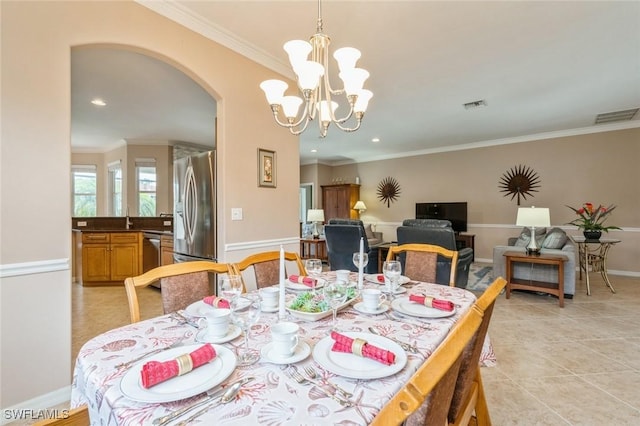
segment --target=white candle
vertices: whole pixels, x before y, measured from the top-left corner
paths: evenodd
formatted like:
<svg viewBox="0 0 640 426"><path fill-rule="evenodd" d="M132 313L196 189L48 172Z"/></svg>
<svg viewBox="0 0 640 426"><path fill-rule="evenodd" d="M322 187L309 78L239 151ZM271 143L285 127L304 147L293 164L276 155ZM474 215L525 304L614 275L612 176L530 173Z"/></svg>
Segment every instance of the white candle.
<svg viewBox="0 0 640 426"><path fill-rule="evenodd" d="M279 287L280 291L279 300L279 319L284 320L286 316L285 303L285 267L284 250L281 244L280 249L279 277Z"/></svg>
<svg viewBox="0 0 640 426"><path fill-rule="evenodd" d="M358 275L358 289L361 290L363 289L363 256L364 240L362 236L360 240L359 252L359 256Z"/></svg>

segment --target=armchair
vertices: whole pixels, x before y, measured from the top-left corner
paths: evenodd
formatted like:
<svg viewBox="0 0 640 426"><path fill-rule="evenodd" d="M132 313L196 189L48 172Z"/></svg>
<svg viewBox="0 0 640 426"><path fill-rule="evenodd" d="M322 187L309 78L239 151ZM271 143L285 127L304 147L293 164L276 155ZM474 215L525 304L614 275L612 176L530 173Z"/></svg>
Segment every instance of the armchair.
<svg viewBox="0 0 640 426"><path fill-rule="evenodd" d="M360 241L360 237L364 238L364 252L368 253L369 259L368 265L365 268L365 273L377 273L377 267L378 251L377 247L370 247L367 238L363 223L359 220L335 219L331 219L324 227L328 259L331 270L346 269L352 271L358 271L353 262L353 253L359 251Z"/></svg>
<svg viewBox="0 0 640 426"><path fill-rule="evenodd" d="M403 221L403 225L397 228L397 238L398 244L420 243L440 246L450 250L458 251L458 261L456 275L456 287L466 288L470 266L473 260L473 251L471 248L457 249L454 232L449 221L445 220L421 219L407 219ZM450 260L439 257L438 262L436 276L436 283L441 284L448 285L450 273ZM403 257L400 262L404 262Z"/></svg>

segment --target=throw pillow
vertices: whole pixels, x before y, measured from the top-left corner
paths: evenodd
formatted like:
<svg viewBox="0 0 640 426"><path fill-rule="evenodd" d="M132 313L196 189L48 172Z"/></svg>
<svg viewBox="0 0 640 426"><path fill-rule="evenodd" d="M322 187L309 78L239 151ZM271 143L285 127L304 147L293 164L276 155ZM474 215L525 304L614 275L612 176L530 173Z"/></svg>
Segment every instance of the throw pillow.
<svg viewBox="0 0 640 426"><path fill-rule="evenodd" d="M568 238L566 234L562 229L558 228L552 228L549 232L544 239L542 243L542 248L553 249L562 249L566 243Z"/></svg>
<svg viewBox="0 0 640 426"><path fill-rule="evenodd" d="M372 239L376 237L374 236L371 224L369 224L365 226L365 234L367 239Z"/></svg>
<svg viewBox="0 0 640 426"><path fill-rule="evenodd" d="M529 243L530 239L530 228L523 228L519 236L514 245L521 247L527 247ZM535 228L535 236L538 247L540 247L545 237L546 228Z"/></svg>

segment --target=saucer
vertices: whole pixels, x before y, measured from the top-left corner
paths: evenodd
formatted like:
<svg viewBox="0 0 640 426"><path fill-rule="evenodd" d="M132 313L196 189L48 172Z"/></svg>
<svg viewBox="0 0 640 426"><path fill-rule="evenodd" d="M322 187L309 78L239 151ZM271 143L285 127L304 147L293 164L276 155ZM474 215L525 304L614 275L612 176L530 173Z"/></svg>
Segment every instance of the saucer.
<svg viewBox="0 0 640 426"><path fill-rule="evenodd" d="M277 306L269 307L264 307L266 306L261 307L261 311L263 312L270 313L276 312L279 310L279 306L275 305Z"/></svg>
<svg viewBox="0 0 640 426"><path fill-rule="evenodd" d="M235 325L230 324L228 332L225 336L216 337L208 336L206 331L206 327L201 331L197 335L195 341L202 343L225 343L230 341L238 337L241 333L241 329Z"/></svg>
<svg viewBox="0 0 640 426"><path fill-rule="evenodd" d="M386 312L389 308L390 307L386 304L382 304L382 305L378 307L378 309L372 311L366 308L363 302L359 302L354 305L354 309L361 313L375 315L380 314Z"/></svg>
<svg viewBox="0 0 640 426"><path fill-rule="evenodd" d="M407 289L403 287L398 287L393 294L396 295L402 294L408 291L407 290ZM390 294L386 287L380 290L383 292L381 293Z"/></svg>
<svg viewBox="0 0 640 426"><path fill-rule="evenodd" d="M264 360L271 363L278 364L290 364L298 362L303 360L307 358L311 353L311 349L309 345L305 342L300 341L296 347L293 354L288 357L280 357L273 355L272 350L272 342L263 347L261 351L261 355Z"/></svg>

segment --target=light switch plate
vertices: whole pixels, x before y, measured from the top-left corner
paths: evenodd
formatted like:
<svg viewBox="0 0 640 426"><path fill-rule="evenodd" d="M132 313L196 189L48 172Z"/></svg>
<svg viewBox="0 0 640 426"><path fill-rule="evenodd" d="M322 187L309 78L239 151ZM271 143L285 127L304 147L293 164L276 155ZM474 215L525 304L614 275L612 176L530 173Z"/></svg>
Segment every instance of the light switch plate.
<svg viewBox="0 0 640 426"><path fill-rule="evenodd" d="M171 224L171 221L163 221L164 226L171 226L172 222Z"/></svg>
<svg viewBox="0 0 640 426"><path fill-rule="evenodd" d="M87 226L87 222L85 221L78 221L77 224L78 227L85 227Z"/></svg>
<svg viewBox="0 0 640 426"><path fill-rule="evenodd" d="M242 208L232 208L231 211L231 220L241 220L243 219L243 215Z"/></svg>

